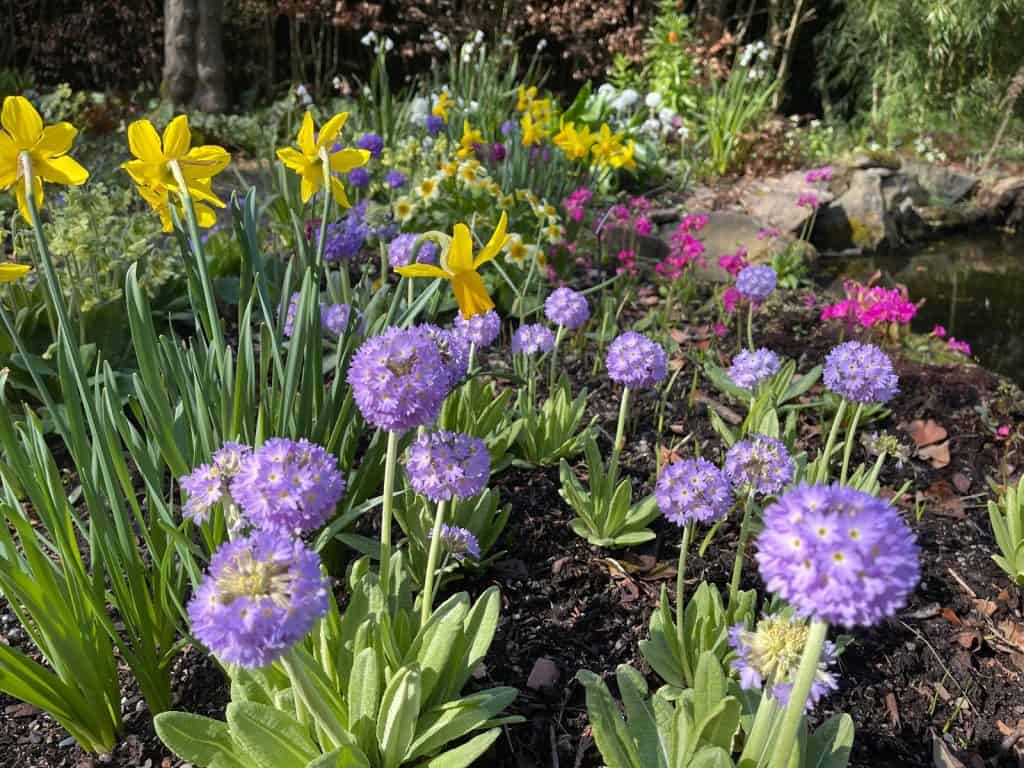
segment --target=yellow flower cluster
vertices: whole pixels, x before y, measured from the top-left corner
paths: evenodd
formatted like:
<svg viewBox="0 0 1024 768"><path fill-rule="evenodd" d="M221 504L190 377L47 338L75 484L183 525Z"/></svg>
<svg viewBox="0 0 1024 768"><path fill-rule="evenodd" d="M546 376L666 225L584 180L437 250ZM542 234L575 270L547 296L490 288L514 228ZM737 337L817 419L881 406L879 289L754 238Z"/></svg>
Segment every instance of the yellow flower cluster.
<svg viewBox="0 0 1024 768"><path fill-rule="evenodd" d="M633 170L637 167L635 159L635 144L632 139L624 141L623 133L613 133L607 123L601 125L599 132L594 134L586 124L579 129L573 121L562 120L559 132L554 136L553 142L569 159L583 161L590 157L591 161L600 167Z"/></svg>
<svg viewBox="0 0 1024 768"><path fill-rule="evenodd" d="M551 98L537 99L537 89L534 85L528 88L520 86L518 92L517 111L521 113L520 124L522 146L529 147L543 143L550 135L550 124L554 115Z"/></svg>

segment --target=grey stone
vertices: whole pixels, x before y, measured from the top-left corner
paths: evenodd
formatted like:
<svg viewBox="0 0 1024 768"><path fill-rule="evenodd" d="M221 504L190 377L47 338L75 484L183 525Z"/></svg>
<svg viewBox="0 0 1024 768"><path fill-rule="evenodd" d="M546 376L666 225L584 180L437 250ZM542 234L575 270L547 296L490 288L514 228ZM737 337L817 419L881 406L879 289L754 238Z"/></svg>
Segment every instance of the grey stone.
<svg viewBox="0 0 1024 768"><path fill-rule="evenodd" d="M980 183L977 176L950 168L916 161L909 160L904 162L903 169L908 173L916 177L922 188L926 190L930 197L939 203L948 204L958 203L968 198ZM930 200L924 204L929 204Z"/></svg>
<svg viewBox="0 0 1024 768"><path fill-rule="evenodd" d="M810 217L811 211L806 207L796 204L802 194L811 193L816 194L821 205L829 204L835 197L828 189L823 189L806 181L806 171L793 171L781 177L767 179L753 183L740 195L740 203L747 212L767 226L776 226L784 232L798 233Z"/></svg>

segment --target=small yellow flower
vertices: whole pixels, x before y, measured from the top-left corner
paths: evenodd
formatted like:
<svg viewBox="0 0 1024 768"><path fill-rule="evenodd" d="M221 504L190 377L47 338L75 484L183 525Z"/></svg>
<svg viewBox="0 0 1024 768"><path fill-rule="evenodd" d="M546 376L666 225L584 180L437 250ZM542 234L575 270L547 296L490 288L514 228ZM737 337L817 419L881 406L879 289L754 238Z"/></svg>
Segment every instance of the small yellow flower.
<svg viewBox="0 0 1024 768"><path fill-rule="evenodd" d="M475 156L476 146L484 144L484 140L480 131L472 128L468 120L464 120L463 133L460 139L460 147L456 154L460 158L466 158Z"/></svg>
<svg viewBox="0 0 1024 768"><path fill-rule="evenodd" d="M516 109L520 112L525 112L529 111L531 106L537 95L537 90L536 86L531 86L527 88L521 84L518 89L518 97Z"/></svg>
<svg viewBox="0 0 1024 768"><path fill-rule="evenodd" d="M415 190L418 197L422 200L427 201L431 201L439 196L440 188L440 181L435 177L429 177L424 179L416 186Z"/></svg>
<svg viewBox="0 0 1024 768"><path fill-rule="evenodd" d="M406 196L401 196L394 201L393 208L395 218L399 223L403 224L409 221L415 214L416 208L413 202Z"/></svg>
<svg viewBox="0 0 1024 768"><path fill-rule="evenodd" d="M520 120L521 132L522 135L521 140L523 146L527 147L542 143L547 138L549 134L541 123L534 120L534 117L529 113L525 113Z"/></svg>
<svg viewBox="0 0 1024 768"><path fill-rule="evenodd" d="M564 230L559 224L551 224L545 228L544 232L547 239L550 243L555 244L561 243L564 238Z"/></svg>
<svg viewBox="0 0 1024 768"><path fill-rule="evenodd" d="M523 242L521 236L517 234L514 234L509 236L506 248L506 256L516 262L521 262L527 257L527 247Z"/></svg>
<svg viewBox="0 0 1024 768"><path fill-rule="evenodd" d="M582 130L577 130L574 121L562 122L559 133L555 135L553 141L569 159L583 160L587 156L596 139L590 131L589 126L584 126Z"/></svg>
<svg viewBox="0 0 1024 768"><path fill-rule="evenodd" d="M0 263L0 283L12 282L25 276L30 271L31 267L27 265L19 264L11 262Z"/></svg>
<svg viewBox="0 0 1024 768"><path fill-rule="evenodd" d="M543 215L549 219L557 221L558 217L558 211L553 205L549 204L545 204L542 209Z"/></svg>
<svg viewBox="0 0 1024 768"><path fill-rule="evenodd" d="M628 140L625 145L615 154L610 158L610 163L612 168L634 170L638 167L634 156L635 152L635 142L632 140Z"/></svg>
<svg viewBox="0 0 1024 768"><path fill-rule="evenodd" d="M516 200L514 194L502 194L499 186L495 193L497 200L498 206L503 209L509 209L514 207Z"/></svg>
<svg viewBox="0 0 1024 768"><path fill-rule="evenodd" d="M499 184L492 180L488 180L485 185L484 188L488 193L495 197L501 196L501 188ZM503 208L508 206L499 206Z"/></svg>
<svg viewBox="0 0 1024 768"><path fill-rule="evenodd" d="M472 236L467 226L462 223L456 224L446 249L442 255L440 267L426 264L414 264L395 269L398 274L411 278L422 277L450 280L462 316L467 319L475 315L485 313L495 307L477 270L484 264L492 260L506 245L507 214L502 212L497 228L486 245L474 260Z"/></svg>
<svg viewBox="0 0 1024 768"><path fill-rule="evenodd" d="M4 99L0 123L0 189L7 190L14 186L17 203L23 219L31 223L26 196L25 172L27 165L31 174L36 208L41 208L44 199L43 182L74 186L82 185L88 178L88 172L67 154L78 131L70 123L64 122L45 127L40 115L28 100L20 96L10 96Z"/></svg>
<svg viewBox="0 0 1024 768"><path fill-rule="evenodd" d="M552 102L550 98L548 99L540 99L533 101L530 107L530 112L534 119L542 123L546 122L553 116Z"/></svg>
<svg viewBox="0 0 1024 768"><path fill-rule="evenodd" d="M277 156L285 166L297 173L301 178L300 194L302 202L306 203L321 186L324 180L324 159L328 162L330 171L334 173L345 173L366 164L370 158L370 152L360 149L343 149L331 151L348 117L348 113L337 113L324 124L314 139L315 127L312 115L307 109L297 137L297 148L289 147L277 149ZM350 205L344 187L339 179L332 175L330 185L334 200L345 209Z"/></svg>
<svg viewBox="0 0 1024 768"><path fill-rule="evenodd" d="M530 189L518 189L514 192L519 201L529 203L531 207L536 205L537 201L536 195Z"/></svg>
<svg viewBox="0 0 1024 768"><path fill-rule="evenodd" d="M461 167L459 171L459 178L468 184L472 185L478 182L479 178L478 168L473 165L467 164Z"/></svg>
<svg viewBox="0 0 1024 768"><path fill-rule="evenodd" d="M535 255L536 261L538 266L542 269L546 268L548 263L547 254L541 249L534 246L532 251Z"/></svg>
<svg viewBox="0 0 1024 768"><path fill-rule="evenodd" d="M442 90L432 108L432 115L439 117L447 124L449 116L449 111L456 103L452 100L447 91Z"/></svg>
<svg viewBox="0 0 1024 768"><path fill-rule="evenodd" d="M458 173L460 165L454 161L450 161L442 164L441 167L441 171L446 178L454 178Z"/></svg>

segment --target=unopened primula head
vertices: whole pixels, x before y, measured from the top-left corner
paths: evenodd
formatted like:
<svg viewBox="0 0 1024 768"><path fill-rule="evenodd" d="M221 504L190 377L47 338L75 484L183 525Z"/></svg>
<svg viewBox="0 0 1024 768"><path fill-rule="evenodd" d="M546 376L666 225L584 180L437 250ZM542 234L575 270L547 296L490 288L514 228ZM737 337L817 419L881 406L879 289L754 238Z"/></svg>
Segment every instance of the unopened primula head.
<svg viewBox="0 0 1024 768"><path fill-rule="evenodd" d="M42 207L44 200L43 182L74 186L82 185L89 177L88 172L76 161L68 155L77 131L70 123L63 122L45 127L38 112L26 98L19 96L9 96L4 99L0 123L0 188L14 191L20 213L26 222L33 223L28 203L27 186L31 184L33 201L37 210ZM25 271L7 269L0 273L0 280L7 281L21 276Z"/></svg>

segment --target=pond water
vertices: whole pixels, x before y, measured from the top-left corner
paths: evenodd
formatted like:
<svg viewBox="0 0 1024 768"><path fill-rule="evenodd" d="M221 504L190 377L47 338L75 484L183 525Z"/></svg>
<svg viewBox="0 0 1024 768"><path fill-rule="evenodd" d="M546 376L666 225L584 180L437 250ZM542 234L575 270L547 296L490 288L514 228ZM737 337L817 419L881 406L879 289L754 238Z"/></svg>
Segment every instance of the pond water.
<svg viewBox="0 0 1024 768"><path fill-rule="evenodd" d="M937 324L945 326L950 335L970 343L974 358L986 367L1001 372L1024 386L1024 237L996 232L963 235L934 242L910 251L838 261L822 260L825 272L839 283L845 276L865 281L878 269L884 278L907 286L911 300L926 299L910 325L915 332L928 333Z"/></svg>

